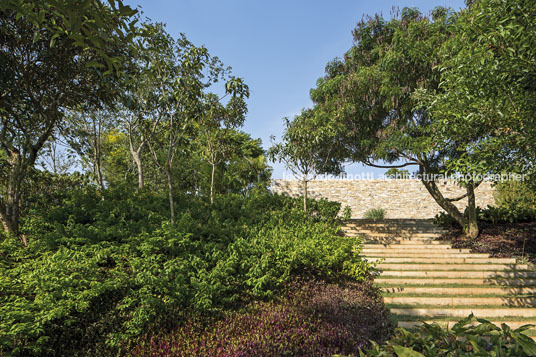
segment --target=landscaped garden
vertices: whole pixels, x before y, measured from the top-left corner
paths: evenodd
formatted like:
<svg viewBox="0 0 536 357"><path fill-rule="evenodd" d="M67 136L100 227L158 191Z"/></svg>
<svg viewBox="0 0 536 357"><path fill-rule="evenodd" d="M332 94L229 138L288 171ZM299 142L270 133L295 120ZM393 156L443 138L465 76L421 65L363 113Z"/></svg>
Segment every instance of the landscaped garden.
<svg viewBox="0 0 536 357"><path fill-rule="evenodd" d="M321 174L341 174L349 161L416 175L444 213L434 220L448 231L440 239L452 241L453 247L527 263L536 261L536 120L536 1L473 0L460 11L439 7L427 15L414 8L403 8L388 18L375 14L356 23L353 46L341 57L331 61L311 92L312 107L285 121L283 136L265 151L260 140L245 131L251 87L208 49L191 42L185 34L171 35L164 24L153 21L120 0L3 0L0 4L0 222L0 356L470 356L535 356L536 344L527 334L530 327L497 326L471 315L448 329L429 323L410 330L398 329L385 303L393 297L373 281L383 260L365 260L365 235L342 234L351 224L351 209L336 202L308 198L308 182ZM290 197L270 192L271 164L281 164L300 179L303 189L301 197ZM486 177L507 173L523 175L522 182L495 182L495 207L476 207L475 192ZM438 176L451 178L466 192L461 197L448 197L440 188ZM387 217L385 209L370 207L363 218L381 227ZM417 293L409 299L430 297ZM465 208L454 204L465 199Z"/></svg>

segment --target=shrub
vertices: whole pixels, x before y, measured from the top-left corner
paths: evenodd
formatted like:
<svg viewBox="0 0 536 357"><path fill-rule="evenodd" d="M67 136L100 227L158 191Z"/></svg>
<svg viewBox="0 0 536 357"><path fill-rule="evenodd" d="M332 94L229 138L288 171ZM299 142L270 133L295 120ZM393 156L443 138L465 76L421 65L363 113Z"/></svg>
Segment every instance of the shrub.
<svg viewBox="0 0 536 357"><path fill-rule="evenodd" d="M368 345L368 340L380 340L391 330L391 324L378 292L368 283L327 284L319 281L295 282L288 287L288 293L281 300L273 302L255 302L242 311L227 314L223 319L211 321L207 324L191 320L180 328L163 334L144 336L128 351L127 355L138 356L158 355L165 356L245 356L327 356L339 353L350 354L357 354L359 348Z"/></svg>
<svg viewBox="0 0 536 357"><path fill-rule="evenodd" d="M437 323L431 324L424 323L414 333L401 328L397 329L395 334L383 347L375 344L373 348L366 351L366 356L383 356L387 357L402 356L426 357L447 356L512 356L519 357L536 355L536 342L522 333L533 325L526 325L514 330L503 324L500 328L483 319L478 319L472 315L460 321L449 330L441 327Z"/></svg>
<svg viewBox="0 0 536 357"><path fill-rule="evenodd" d="M384 219L385 215L385 210L381 208L375 208L367 210L364 214L364 218L366 219L375 220L380 220Z"/></svg>
<svg viewBox="0 0 536 357"><path fill-rule="evenodd" d="M99 356L95 344L115 349L121 341L137 336L148 329L173 326L191 312L208 315L233 310L251 301L276 298L285 284L298 275L315 276L328 279L349 278L364 280L368 275L368 264L357 256L358 238L337 236L339 226L336 219L339 206L321 200L314 209L315 216L304 215L300 200L269 194L252 195L245 198L235 195L219 196L213 206L189 196L177 197L177 221L174 226L167 222L166 197L119 188L98 192L90 187L81 191L67 193L55 204L35 206L29 210L31 214L24 222L23 231L30 236L29 247L23 248L13 240L3 239L0 246L0 354L15 355L88 355L90 350Z"/></svg>

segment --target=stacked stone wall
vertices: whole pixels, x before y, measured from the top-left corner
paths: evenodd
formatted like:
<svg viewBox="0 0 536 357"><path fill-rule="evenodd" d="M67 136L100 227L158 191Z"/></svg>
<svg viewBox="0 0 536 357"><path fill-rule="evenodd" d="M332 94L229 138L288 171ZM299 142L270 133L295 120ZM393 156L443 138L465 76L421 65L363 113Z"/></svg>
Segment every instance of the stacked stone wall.
<svg viewBox="0 0 536 357"><path fill-rule="evenodd" d="M350 206L352 210L352 218L363 218L364 213L371 208L381 208L385 210L387 218L432 218L438 213L443 211L430 195L420 180L404 179L352 180L335 180L318 180L310 181L308 185L308 193L310 198L324 198L342 203L341 207ZM302 196L302 184L299 180L276 179L271 182L271 192L289 195L293 197ZM476 205L484 208L494 204L494 189L490 182L485 181L476 189ZM439 187L445 197L451 198L463 195L466 191L451 181L440 182ZM463 199L454 203L463 210L467 204L467 200Z"/></svg>

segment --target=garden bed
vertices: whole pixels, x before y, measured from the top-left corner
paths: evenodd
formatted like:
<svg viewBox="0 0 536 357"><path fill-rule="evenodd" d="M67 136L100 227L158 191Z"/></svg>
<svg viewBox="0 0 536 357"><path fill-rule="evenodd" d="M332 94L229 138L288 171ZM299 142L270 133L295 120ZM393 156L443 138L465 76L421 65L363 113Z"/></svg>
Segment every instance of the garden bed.
<svg viewBox="0 0 536 357"><path fill-rule="evenodd" d="M514 257L525 258L532 263L536 263L536 222L522 223L493 223L479 222L481 230L480 234L476 239L472 240L465 237L461 229L457 227L452 227L448 228L448 232L441 237L441 240L446 240L451 241L454 248L469 248L476 253L488 253L492 257Z"/></svg>

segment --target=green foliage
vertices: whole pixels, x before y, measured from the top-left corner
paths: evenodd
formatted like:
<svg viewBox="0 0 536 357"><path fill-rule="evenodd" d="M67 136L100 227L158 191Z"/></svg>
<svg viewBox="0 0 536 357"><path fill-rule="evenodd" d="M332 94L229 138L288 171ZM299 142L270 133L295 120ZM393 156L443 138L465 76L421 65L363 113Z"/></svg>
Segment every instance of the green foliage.
<svg viewBox="0 0 536 357"><path fill-rule="evenodd" d="M410 175L408 170L403 170L396 168L391 168L385 172L385 177L389 178L400 179L406 179L410 178Z"/></svg>
<svg viewBox="0 0 536 357"><path fill-rule="evenodd" d="M535 97L536 57L534 50L536 43L536 25L533 18L536 8L535 1L499 0L481 0L472 2L468 9L460 11L455 21L456 32L442 47L437 57L438 64L437 68L441 73L441 90L423 90L418 97L420 101L437 121L437 134L445 140L461 143L462 154L448 162L449 169L485 174L489 173L516 172L530 174L534 172L536 133L534 118L536 103Z"/></svg>
<svg viewBox="0 0 536 357"><path fill-rule="evenodd" d="M385 218L385 210L381 208L374 208L367 210L364 214L363 218L365 219L376 220L381 220Z"/></svg>
<svg viewBox="0 0 536 357"><path fill-rule="evenodd" d="M26 250L10 238L0 243L0 352L16 355L39 355L53 352L57 355L73 355L104 349L112 352L120 342L146 331L174 326L192 314L212 315L233 309L253 300L274 298L285 284L296 275L318 276L325 279L362 280L367 277L368 264L357 256L358 238L338 236L337 214L341 205L324 201L311 201L311 213L305 215L296 199L263 193L251 194L245 198L237 195L217 196L211 209L202 200L187 196L175 197L178 203L176 225L171 225L164 219L168 216L166 198L153 193L117 187L101 191L91 186L73 191L64 191L44 206L43 199L37 199L23 222L23 230L30 240Z"/></svg>
<svg viewBox="0 0 536 357"><path fill-rule="evenodd" d="M346 220L350 220L352 216L352 210L350 206L346 205L344 208L343 213L343 219Z"/></svg>
<svg viewBox="0 0 536 357"><path fill-rule="evenodd" d="M381 346L374 344L373 348L366 351L367 356L383 356L387 357L402 356L412 357L461 356L514 356L519 357L536 355L536 342L522 332L534 325L526 325L512 331L505 323L498 327L483 319L477 319L473 314L455 324L450 330L442 328L437 324L429 324L423 323L414 333L401 328L397 329L395 335L386 344ZM361 356L365 355L362 351Z"/></svg>

